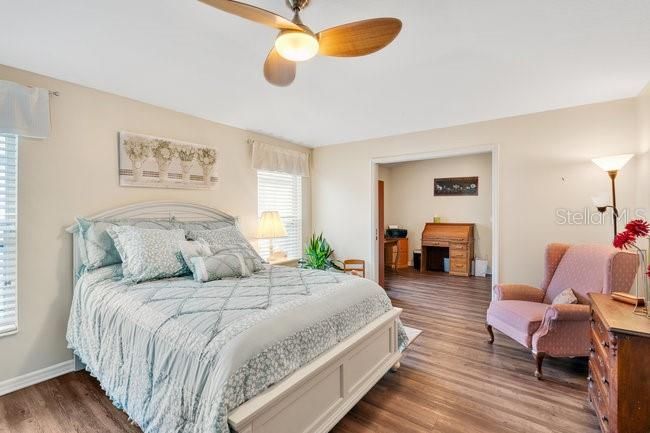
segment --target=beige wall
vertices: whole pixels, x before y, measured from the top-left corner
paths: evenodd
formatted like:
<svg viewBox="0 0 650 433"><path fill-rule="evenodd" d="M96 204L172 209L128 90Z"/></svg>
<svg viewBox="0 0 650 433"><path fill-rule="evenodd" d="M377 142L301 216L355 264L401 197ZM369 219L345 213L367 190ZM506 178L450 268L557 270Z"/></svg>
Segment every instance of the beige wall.
<svg viewBox="0 0 650 433"><path fill-rule="evenodd" d="M479 154L426 160L388 165L379 167L380 172L388 171L385 181L385 224L397 224L409 231L409 260L412 260L413 249L420 249L420 238L425 223L432 221L434 215L441 217L442 222L463 222L475 224L475 257L487 259L491 266L491 214L492 210L491 153ZM458 177L470 177L479 176L479 196L433 197L433 178Z"/></svg>
<svg viewBox="0 0 650 433"><path fill-rule="evenodd" d="M646 216L650 218L650 121L650 83L639 96L638 101L638 130L639 154L636 159L638 171L636 197L639 206L646 210Z"/></svg>
<svg viewBox="0 0 650 433"><path fill-rule="evenodd" d="M50 138L42 141L24 139L19 143L18 286L19 316L19 334L0 338L0 381L71 359L71 354L66 348L65 332L72 291L71 260L72 255L70 237L63 231L75 218L130 203L152 200L176 200L196 202L217 208L240 217L243 231L251 237L255 232L257 208L256 173L250 166L250 149L245 140L250 137L273 143L296 147L292 145L237 129L109 94L7 67L0 66L0 79L57 90L61 95L51 99L52 130ZM215 191L206 191L124 188L118 185L117 133L121 130L168 137L213 146L220 152L218 171L220 181ZM309 235L311 206L309 194L310 185L308 180L304 183L307 194L304 198L305 234Z"/></svg>
<svg viewBox="0 0 650 433"><path fill-rule="evenodd" d="M542 276L544 246L552 241L608 243L612 236L610 219L604 224L559 224L556 212L562 209L594 211L590 197L609 190L609 179L589 160L593 157L637 151L637 100L633 98L547 112L365 141L315 148L312 185L314 229L323 231L340 256L370 259L371 241L371 158L463 148L491 144L499 147L499 180L498 211L500 219L500 280L505 281L538 284ZM618 180L619 203L622 208L635 206L636 165L631 164L620 173Z"/></svg>

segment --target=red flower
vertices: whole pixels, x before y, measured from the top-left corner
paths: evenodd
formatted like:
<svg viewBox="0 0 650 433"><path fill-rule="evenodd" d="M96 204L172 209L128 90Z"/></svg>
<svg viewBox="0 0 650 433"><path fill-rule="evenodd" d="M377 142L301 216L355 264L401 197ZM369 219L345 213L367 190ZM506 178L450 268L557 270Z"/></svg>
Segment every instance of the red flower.
<svg viewBox="0 0 650 433"><path fill-rule="evenodd" d="M617 234L614 239L613 244L616 248L621 249L627 249L634 244L636 240L636 236L630 231L627 230Z"/></svg>
<svg viewBox="0 0 650 433"><path fill-rule="evenodd" d="M649 278L650 276L650 264L648 267L647 273L646 273Z"/></svg>
<svg viewBox="0 0 650 433"><path fill-rule="evenodd" d="M650 226L647 221L640 219L629 221L625 228L635 236L638 237L647 237L650 231Z"/></svg>

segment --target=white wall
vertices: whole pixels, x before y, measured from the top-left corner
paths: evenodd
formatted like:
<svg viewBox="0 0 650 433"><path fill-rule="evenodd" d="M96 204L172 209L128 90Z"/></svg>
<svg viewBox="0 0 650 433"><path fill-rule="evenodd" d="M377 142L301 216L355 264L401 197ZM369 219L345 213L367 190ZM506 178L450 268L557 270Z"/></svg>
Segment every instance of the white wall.
<svg viewBox="0 0 650 433"><path fill-rule="evenodd" d="M639 144L638 155L636 159L638 173L637 180L636 199L639 207L645 208L646 213L646 217L650 219L650 83L641 93L638 98L638 140ZM648 247L648 243L646 243L646 248Z"/></svg>
<svg viewBox="0 0 650 433"><path fill-rule="evenodd" d="M71 359L72 355L66 348L65 332L72 291L71 259L71 237L63 231L78 216L90 215L111 208L136 202L152 200L175 200L196 202L217 208L240 217L245 235L254 236L257 219L257 191L256 172L251 168L250 147L245 143L248 137L296 148L303 148L245 131L72 84L0 65L0 79L57 90L61 95L51 99L52 132L48 140L21 140L19 144L18 249L18 286L19 334L0 338L0 381ZM117 133L120 129L214 146L221 153L217 170L220 180L216 189L212 191L123 188L118 185ZM304 217L305 236L309 236L311 203L309 197L310 183L305 178Z"/></svg>
<svg viewBox="0 0 650 433"><path fill-rule="evenodd" d="M475 257L487 259L491 266L492 233L491 214L492 210L491 153L479 154L426 160L379 166L381 172L388 171L385 182L385 194L387 198L385 206L385 224L398 224L408 230L409 244L409 260L412 260L413 249L420 249L420 239L425 223L433 221L433 215L441 216L442 222L475 223ZM433 195L433 178L460 177L470 177L479 176L479 196L437 197Z"/></svg>
<svg viewBox="0 0 650 433"><path fill-rule="evenodd" d="M501 281L538 284L542 278L544 246L555 241L609 243L613 234L609 218L602 224L559 224L556 212L562 209L595 212L590 198L599 192L609 192L609 178L590 161L592 157L637 151L637 100L633 98L609 102L390 137L329 146L315 149L312 185L314 229L323 232L340 256L365 258L370 261L370 247L371 159L403 154L428 152L494 144L499 148L500 275ZM618 180L619 203L622 208L635 206L636 165L631 164L620 173Z"/></svg>

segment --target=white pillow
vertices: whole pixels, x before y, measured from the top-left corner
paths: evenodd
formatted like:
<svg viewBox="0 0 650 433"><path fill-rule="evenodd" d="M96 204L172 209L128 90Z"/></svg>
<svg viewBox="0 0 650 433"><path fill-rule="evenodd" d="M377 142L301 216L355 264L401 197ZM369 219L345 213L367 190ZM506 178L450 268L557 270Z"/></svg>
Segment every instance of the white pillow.
<svg viewBox="0 0 650 433"><path fill-rule="evenodd" d="M212 253L209 245L204 239L199 239L194 241L186 241L182 242L180 251L183 258L190 271L194 274L194 265L191 258L198 257L207 257L213 254Z"/></svg>
<svg viewBox="0 0 650 433"><path fill-rule="evenodd" d="M560 293L553 299L552 303L553 305L562 304L577 304L578 300L571 288L567 288Z"/></svg>

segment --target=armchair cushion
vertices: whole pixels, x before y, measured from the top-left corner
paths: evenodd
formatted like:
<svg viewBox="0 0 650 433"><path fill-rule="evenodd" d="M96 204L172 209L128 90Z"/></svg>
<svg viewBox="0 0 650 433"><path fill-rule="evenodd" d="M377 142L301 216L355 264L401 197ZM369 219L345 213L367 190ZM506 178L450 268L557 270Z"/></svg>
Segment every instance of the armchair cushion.
<svg viewBox="0 0 650 433"><path fill-rule="evenodd" d="M591 313L590 312L590 305L574 304L556 304L548 307L544 315L544 322L559 321L589 321Z"/></svg>
<svg viewBox="0 0 650 433"><path fill-rule="evenodd" d="M494 287L493 292L493 301L514 300L536 302L542 302L544 295L544 291L535 287L523 284L499 284Z"/></svg>
<svg viewBox="0 0 650 433"><path fill-rule="evenodd" d="M586 356L589 352L590 341L589 337L590 329L590 309L589 305L573 304L548 306L539 329L533 334L531 344L534 352L543 352L551 356Z"/></svg>
<svg viewBox="0 0 650 433"><path fill-rule="evenodd" d="M506 300L502 301L493 301L490 306L487 312L487 322L504 333L527 347L531 347L531 337L540 326L549 305L537 302L532 302L517 300Z"/></svg>

